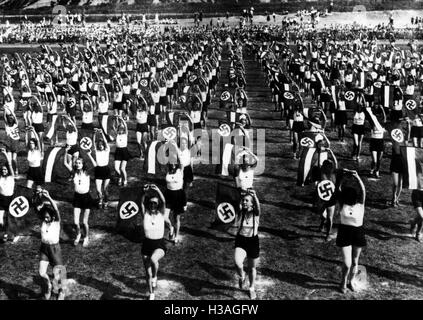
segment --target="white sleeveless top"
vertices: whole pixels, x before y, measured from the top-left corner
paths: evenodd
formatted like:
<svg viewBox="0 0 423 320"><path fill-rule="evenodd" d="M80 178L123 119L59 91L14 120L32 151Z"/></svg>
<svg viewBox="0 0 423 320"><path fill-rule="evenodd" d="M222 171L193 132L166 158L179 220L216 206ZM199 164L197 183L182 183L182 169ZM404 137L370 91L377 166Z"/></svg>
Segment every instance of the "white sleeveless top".
<svg viewBox="0 0 423 320"><path fill-rule="evenodd" d="M40 124L43 123L43 113L41 112L32 112L31 116L32 122L36 124Z"/></svg>
<svg viewBox="0 0 423 320"><path fill-rule="evenodd" d="M94 122L93 121L93 112L91 111L89 112L83 112L82 119L82 123L86 123L86 124Z"/></svg>
<svg viewBox="0 0 423 320"><path fill-rule="evenodd" d="M41 239L42 243L49 244L49 245L58 244L60 239L60 222L58 221L53 221L50 223L46 223L44 220L41 226Z"/></svg>
<svg viewBox="0 0 423 320"><path fill-rule="evenodd" d="M183 172L181 169L177 169L175 173L173 174L166 173L166 179L167 189L170 190L181 190L183 187Z"/></svg>
<svg viewBox="0 0 423 320"><path fill-rule="evenodd" d="M98 112L101 113L107 113L108 111L108 102L106 101L104 102L99 102L98 105Z"/></svg>
<svg viewBox="0 0 423 320"><path fill-rule="evenodd" d="M186 167L191 165L191 153L189 149L186 149L180 152L180 160L183 167Z"/></svg>
<svg viewBox="0 0 423 320"><path fill-rule="evenodd" d="M353 123L353 124L358 125L364 125L365 116L364 112L357 112L354 114Z"/></svg>
<svg viewBox="0 0 423 320"><path fill-rule="evenodd" d="M164 235L165 227L164 218L163 214L159 213L155 214L150 214L147 212L145 212L143 221L143 225L145 236L147 239L154 240L162 239Z"/></svg>
<svg viewBox="0 0 423 320"><path fill-rule="evenodd" d="M90 188L90 176L84 173L78 174L79 173L75 173L75 175L73 179L74 184L75 192L79 194L85 194L89 192Z"/></svg>
<svg viewBox="0 0 423 320"><path fill-rule="evenodd" d="M77 133L76 131L72 132L68 132L67 130L66 135L66 141L69 146L72 146L77 144Z"/></svg>
<svg viewBox="0 0 423 320"><path fill-rule="evenodd" d="M136 114L136 117L137 123L143 124L147 122L147 113L146 111L142 111L138 110Z"/></svg>
<svg viewBox="0 0 423 320"><path fill-rule="evenodd" d="M118 134L116 138L116 147L120 148L124 148L127 147L127 143L128 137L126 134Z"/></svg>
<svg viewBox="0 0 423 320"><path fill-rule="evenodd" d="M6 177L0 177L0 195L7 196L12 196L14 192L15 181L13 177L14 176L8 176Z"/></svg>
<svg viewBox="0 0 423 320"><path fill-rule="evenodd" d="M96 158L97 166L101 167L108 166L109 161L109 157L110 151L108 150L99 151L97 150L96 154Z"/></svg>
<svg viewBox="0 0 423 320"><path fill-rule="evenodd" d="M353 206L346 205L344 204L340 212L341 222L341 224L346 225L357 227L361 227L363 225L364 209L364 205L359 203Z"/></svg>
<svg viewBox="0 0 423 320"><path fill-rule="evenodd" d="M27 158L29 165L29 167L40 167L41 165L42 155L41 157L41 152L42 151L34 149L36 150L28 150L28 154Z"/></svg>
<svg viewBox="0 0 423 320"><path fill-rule="evenodd" d="M244 171L240 169L238 176L235 178L236 182L236 186L241 189L246 190L253 187L254 172L255 171L251 169L247 171Z"/></svg>

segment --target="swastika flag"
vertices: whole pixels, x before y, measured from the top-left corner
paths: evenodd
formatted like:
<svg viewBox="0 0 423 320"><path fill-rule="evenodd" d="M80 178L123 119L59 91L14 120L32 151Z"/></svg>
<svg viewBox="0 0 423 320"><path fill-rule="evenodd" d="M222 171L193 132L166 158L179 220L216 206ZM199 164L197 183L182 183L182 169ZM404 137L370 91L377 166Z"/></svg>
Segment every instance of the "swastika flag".
<svg viewBox="0 0 423 320"><path fill-rule="evenodd" d="M139 224L142 220L140 216L141 206L141 200L143 193L143 189L139 187L135 188L134 187L130 188L124 188L120 189L119 198L119 203L117 209L117 221L116 228L117 232L121 234L128 239L134 242L141 242L143 238L142 229Z"/></svg>
<svg viewBox="0 0 423 320"><path fill-rule="evenodd" d="M219 229L227 229L231 227L236 218L238 211L240 200L240 193L238 189L232 186L220 183L218 182L216 192L216 202L215 219L213 223L212 222L212 227Z"/></svg>

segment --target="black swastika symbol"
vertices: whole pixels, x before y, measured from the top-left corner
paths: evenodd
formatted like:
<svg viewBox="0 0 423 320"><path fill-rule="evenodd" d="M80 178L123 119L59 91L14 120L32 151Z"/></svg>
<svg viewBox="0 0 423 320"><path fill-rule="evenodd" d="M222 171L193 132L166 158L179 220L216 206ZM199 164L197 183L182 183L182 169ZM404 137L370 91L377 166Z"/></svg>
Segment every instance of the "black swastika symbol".
<svg viewBox="0 0 423 320"><path fill-rule="evenodd" d="M132 202L128 202L123 208L123 211L121 208L121 214L124 218L128 218L129 216L134 215L138 213L138 209L134 206Z"/></svg>
<svg viewBox="0 0 423 320"><path fill-rule="evenodd" d="M333 188L333 184L329 181L325 181L327 182L323 182L319 185L319 189L320 197L324 200L329 200L331 197L334 191Z"/></svg>
<svg viewBox="0 0 423 320"><path fill-rule="evenodd" d="M408 100L406 103L406 108L409 110L414 110L416 106L416 102L413 100Z"/></svg>
<svg viewBox="0 0 423 320"><path fill-rule="evenodd" d="M27 203L26 202L23 197L18 197L20 198L16 198L11 204L11 209L12 207L13 211L17 217L25 215L29 208Z"/></svg>
<svg viewBox="0 0 423 320"><path fill-rule="evenodd" d="M345 93L345 99L349 101L352 101L354 99L355 95L353 92L349 91Z"/></svg>
<svg viewBox="0 0 423 320"><path fill-rule="evenodd" d="M396 142L402 142L403 140L403 134L401 130L397 129L396 129L392 131L391 136Z"/></svg>
<svg viewBox="0 0 423 320"><path fill-rule="evenodd" d="M80 142L81 147L86 150L86 149L90 149L92 144L91 140L87 137L84 137Z"/></svg>
<svg viewBox="0 0 423 320"><path fill-rule="evenodd" d="M226 223L232 221L235 215L235 213L232 207L228 203L224 203L219 206L218 211L220 217L222 221Z"/></svg>

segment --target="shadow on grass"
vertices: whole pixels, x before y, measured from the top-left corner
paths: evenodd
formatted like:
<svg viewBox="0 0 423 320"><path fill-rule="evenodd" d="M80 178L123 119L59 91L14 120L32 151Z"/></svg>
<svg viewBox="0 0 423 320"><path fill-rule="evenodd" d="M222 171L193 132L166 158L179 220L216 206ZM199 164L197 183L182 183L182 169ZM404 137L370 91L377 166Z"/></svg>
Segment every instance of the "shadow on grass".
<svg viewBox="0 0 423 320"><path fill-rule="evenodd" d="M390 233L381 230L371 229L365 228L365 234L369 236L370 237L383 241L385 241L395 239L406 240L410 240L410 237L404 236L394 235Z"/></svg>
<svg viewBox="0 0 423 320"><path fill-rule="evenodd" d="M295 231L288 230L280 228L278 229L274 229L266 227L259 227L259 231L261 232L265 232L289 241L296 240L303 238L309 238L307 239L316 238L322 238L322 236L314 235L309 235L301 234Z"/></svg>
<svg viewBox="0 0 423 320"><path fill-rule="evenodd" d="M233 277L227 273L221 270L218 266L197 260L196 263L198 265L205 271L216 279L219 280L228 281L232 279Z"/></svg>
<svg viewBox="0 0 423 320"><path fill-rule="evenodd" d="M377 267L371 266L365 264L361 264L367 268L367 272L378 276L384 278L391 280L391 281L400 282L417 287L423 287L423 281L420 277L393 270L388 270ZM308 257L325 262L334 264L338 265L342 265L342 262L340 261L329 259L314 255L307 255Z"/></svg>
<svg viewBox="0 0 423 320"><path fill-rule="evenodd" d="M122 289L114 285L109 282L102 281L92 277L82 275L72 272L68 273L68 278L74 279L81 285L87 286L95 289L102 292L102 297L101 295L100 300L117 300L138 299L145 299L146 297L145 295L135 294L121 291Z"/></svg>
<svg viewBox="0 0 423 320"><path fill-rule="evenodd" d="M13 300L22 300L35 299L39 299L41 298L41 294L37 293L34 291L21 285L9 283L1 279L0 280L0 288L8 298L8 299Z"/></svg>
<svg viewBox="0 0 423 320"><path fill-rule="evenodd" d="M185 289L189 295L197 297L211 294L212 292L204 292L203 289L212 289L217 291L213 293L217 293L221 295L226 295L226 293L219 290L226 291L243 291L235 287L231 287L226 285L216 284L212 282L205 280L197 279L177 274L169 272L161 271L160 274L161 278L179 282L185 287ZM228 297L232 297L234 296L227 295Z"/></svg>
<svg viewBox="0 0 423 320"><path fill-rule="evenodd" d="M135 278L130 278L123 275L120 275L115 273L111 273L111 276L118 281L122 282L124 284L129 288L139 292L141 292L147 288L145 281L144 279L143 286L141 283L139 278L133 279Z"/></svg>
<svg viewBox="0 0 423 320"><path fill-rule="evenodd" d="M231 237L219 237L209 232L202 230L195 229L184 226L182 226L181 229L182 232L195 236L213 240L215 241L224 243L229 242L233 242L235 238Z"/></svg>
<svg viewBox="0 0 423 320"><path fill-rule="evenodd" d="M409 232L409 223L402 221L388 221L370 220L366 220L369 222L380 226L384 228L389 229L395 232L400 234Z"/></svg>
<svg viewBox="0 0 423 320"><path fill-rule="evenodd" d="M326 289L337 290L339 286L339 283L320 279L316 279L308 275L303 274L299 273L289 272L282 272L274 270L267 268L258 268L258 271L261 275L277 279L283 282L302 287L306 289Z"/></svg>

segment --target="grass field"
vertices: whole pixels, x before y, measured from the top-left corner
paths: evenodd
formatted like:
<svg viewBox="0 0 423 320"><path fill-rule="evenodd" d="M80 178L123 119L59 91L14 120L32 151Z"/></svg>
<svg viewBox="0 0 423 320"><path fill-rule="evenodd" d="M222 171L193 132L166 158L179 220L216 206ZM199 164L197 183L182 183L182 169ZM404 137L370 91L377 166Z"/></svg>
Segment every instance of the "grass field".
<svg viewBox="0 0 423 320"><path fill-rule="evenodd" d="M357 169L363 178L367 189L365 224L368 246L363 252L361 262L367 269L370 285L364 292L342 294L337 291L341 267L340 253L333 240L326 243L323 234L318 231L319 219L311 207L312 187L296 187L297 161L293 160L288 131L284 129L285 124L273 110L269 90L264 84L264 77L253 57L245 56L249 110L255 128L266 128L266 145L265 172L255 178L255 188L262 204L262 214L260 226L261 255L257 284L258 298L271 300L286 299L421 299L423 295L423 282L422 245L408 236L408 222L414 215L408 190L403 192L400 208L390 208L385 204L390 198L389 154L391 147L387 145L379 181L368 180L366 176L371 165L367 139L364 143L364 154L360 163L349 160L352 141L350 134L345 145L336 141L336 132L329 132L335 154L343 167ZM217 231L209 227L214 219L216 186L218 181L233 183L230 179L216 176L212 165L195 165L194 170L195 180L188 194L188 210L182 219L182 241L179 245L168 244L168 253L161 262L156 299L248 299L247 291L238 290L233 261L234 238L231 232ZM62 251L64 260L71 283L71 291L67 299L146 299L148 290L144 278L140 244L131 242L114 232L116 209L93 210L90 218L91 242L88 248L74 247L69 240L69 231L72 220L72 187L67 183L61 184L53 183L47 186L53 198L58 199L63 221ZM28 234L19 238L17 242L0 245L0 299L38 299L40 290L38 272L39 226L34 226ZM133 158L128 164L129 186L140 186L144 183L154 182L164 188L164 177L147 177L142 170L142 162ZM218 100L214 99L209 115L208 128L216 128L218 121L226 115L218 107ZM131 130L129 148L137 156L135 134ZM19 167L26 171L24 163L26 156L23 148L19 155ZM116 199L120 188L113 183L109 191ZM222 81L228 67L228 61L223 58ZM26 181L22 179L16 183L21 185ZM90 189L94 196L94 183ZM0 134L4 136L3 127Z"/></svg>

